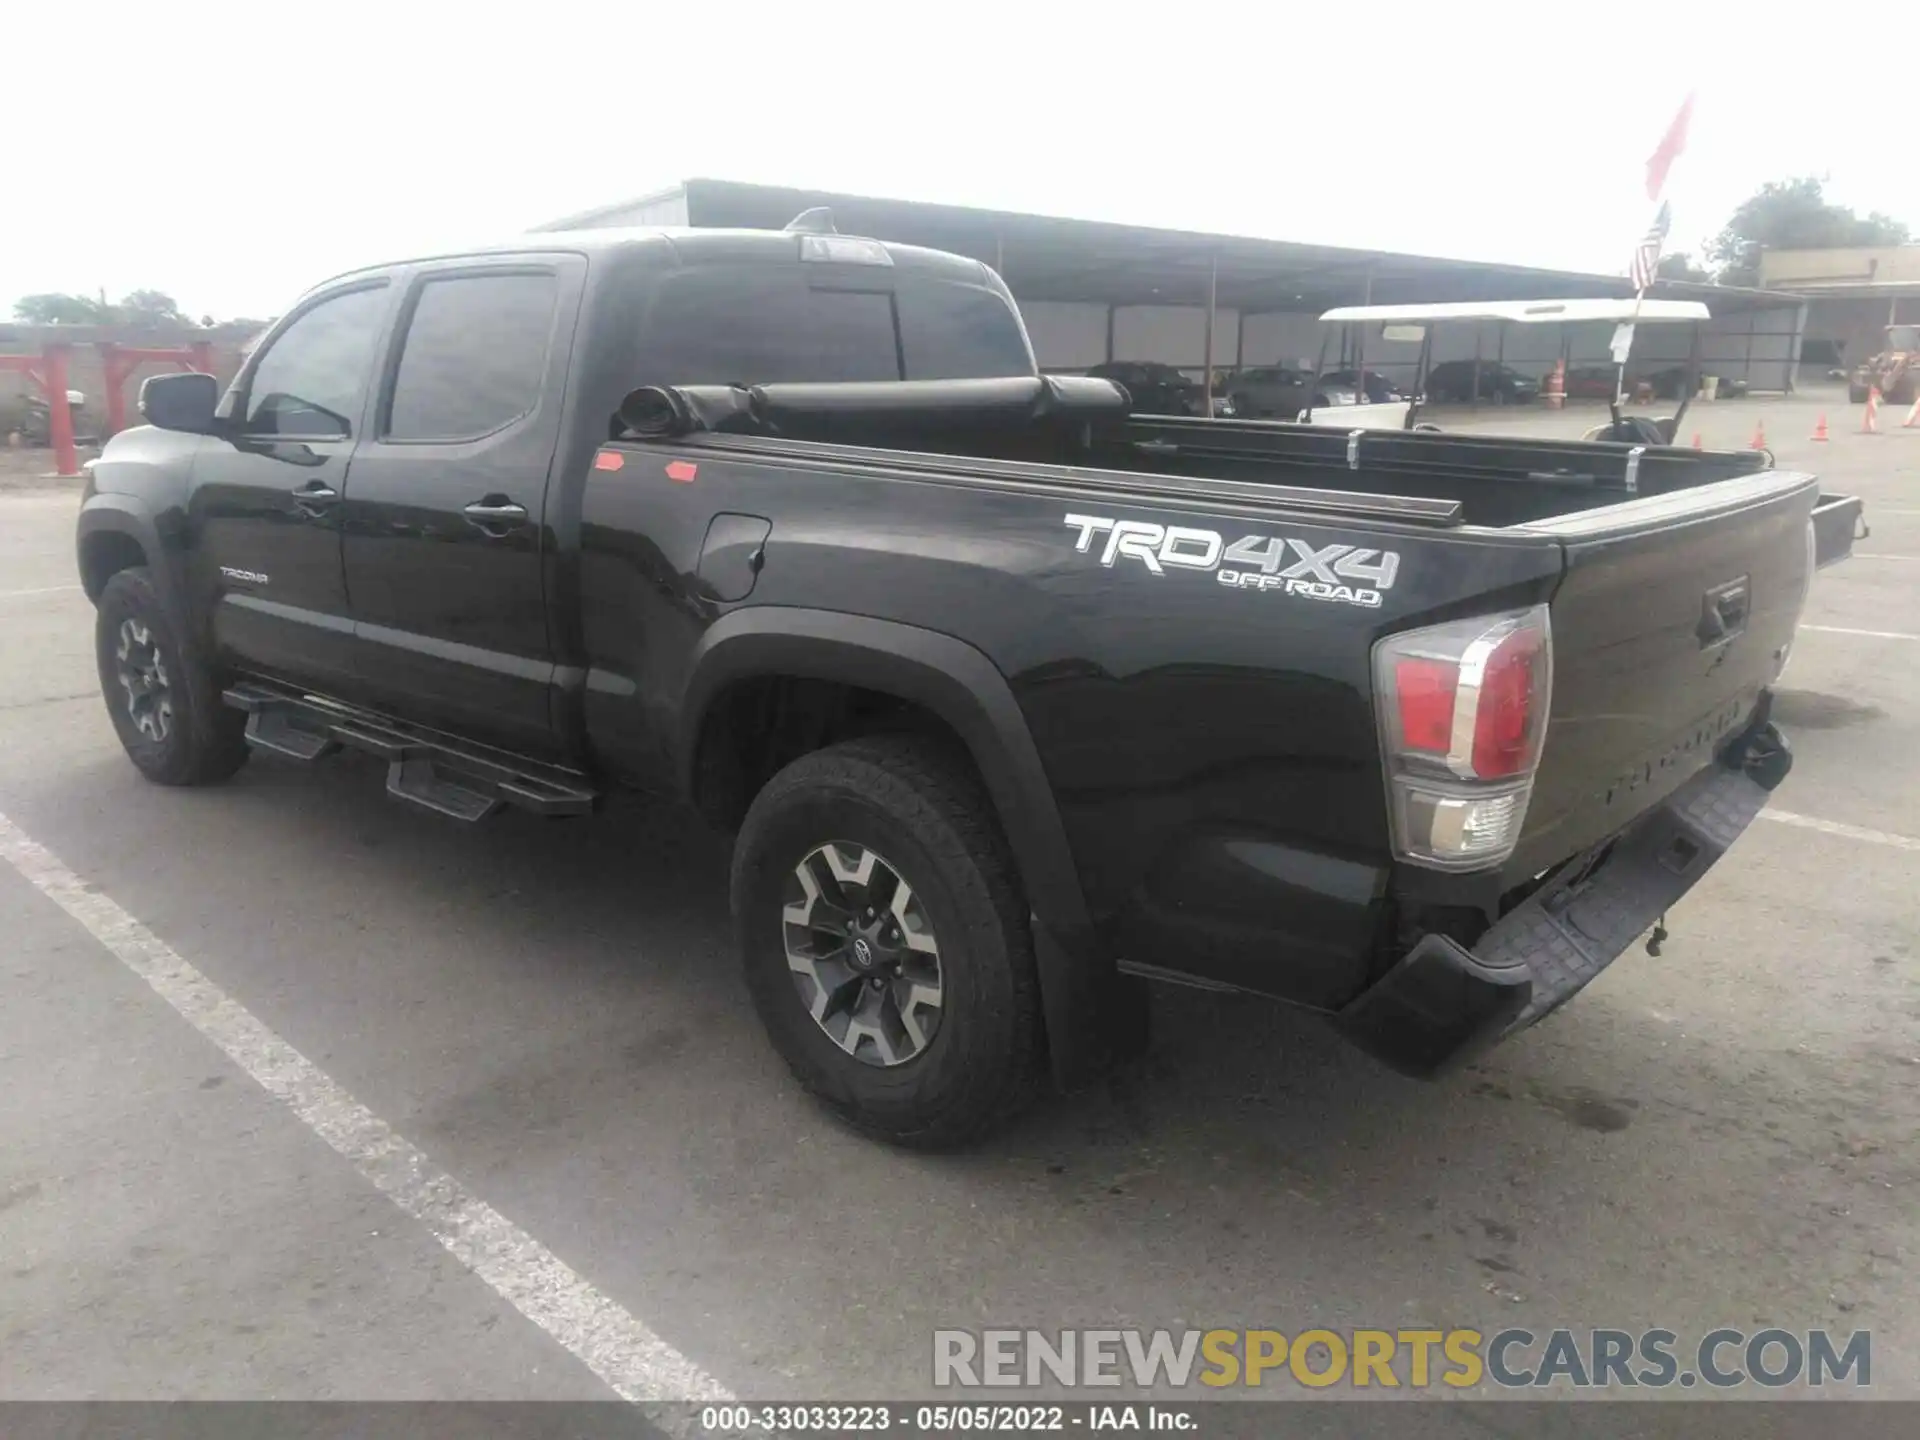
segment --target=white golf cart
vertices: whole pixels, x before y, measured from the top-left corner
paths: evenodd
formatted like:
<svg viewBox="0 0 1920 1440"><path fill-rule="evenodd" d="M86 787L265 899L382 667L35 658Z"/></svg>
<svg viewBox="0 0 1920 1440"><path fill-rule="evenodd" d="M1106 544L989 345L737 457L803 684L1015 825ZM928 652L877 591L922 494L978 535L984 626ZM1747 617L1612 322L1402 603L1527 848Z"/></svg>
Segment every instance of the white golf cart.
<svg viewBox="0 0 1920 1440"><path fill-rule="evenodd" d="M1578 298L1574 299L1353 306L1330 309L1320 317L1324 324L1356 326L1353 367L1328 373L1325 362L1334 331L1324 333L1312 394L1326 395L1331 403L1301 411L1300 422L1349 429L1438 429L1418 421L1431 365L1433 327L1449 322L1490 320L1527 325L1611 322L1617 325L1611 350L1614 363L1623 373L1636 324L1691 324L1692 342L1679 388L1679 409L1672 417L1657 418L1622 415L1620 386L1616 383L1609 424L1591 429L1584 438L1619 440L1644 444L1671 444L1698 383L1699 326L1711 316L1705 304L1693 301ZM1383 341L1419 344L1415 381L1407 398L1369 401L1364 363L1366 330L1378 324ZM1354 382L1330 389L1322 377Z"/></svg>

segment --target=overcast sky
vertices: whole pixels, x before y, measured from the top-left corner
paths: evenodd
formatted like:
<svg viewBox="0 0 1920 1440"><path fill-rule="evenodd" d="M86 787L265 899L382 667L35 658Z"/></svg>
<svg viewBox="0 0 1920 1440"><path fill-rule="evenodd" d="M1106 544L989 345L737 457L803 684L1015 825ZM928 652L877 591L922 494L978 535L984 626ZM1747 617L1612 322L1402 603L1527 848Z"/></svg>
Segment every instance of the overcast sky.
<svg viewBox="0 0 1920 1440"><path fill-rule="evenodd" d="M1743 5L1611 6L1555 0L1508 6L1354 0L1347 4L988 3L789 3L456 5L95 1L11 6L0 69L12 134L0 194L0 314L23 292L162 289L193 315L273 315L304 287L348 267L503 233L702 175L1240 234L1619 273L1653 212L1641 189L1644 162L1688 90L1699 92L1691 145L1669 181L1677 247L1695 247L1767 179L1825 173L1832 199L1920 223L1920 166L1885 129L1862 142L1860 117L1892 93L1850 19L1761 40Z"/></svg>

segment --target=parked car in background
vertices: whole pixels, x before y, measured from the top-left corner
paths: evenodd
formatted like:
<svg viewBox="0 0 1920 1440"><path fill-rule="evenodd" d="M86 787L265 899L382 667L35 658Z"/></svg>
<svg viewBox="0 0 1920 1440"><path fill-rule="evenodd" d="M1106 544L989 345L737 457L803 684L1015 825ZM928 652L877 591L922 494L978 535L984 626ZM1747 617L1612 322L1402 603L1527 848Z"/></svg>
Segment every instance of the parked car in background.
<svg viewBox="0 0 1920 1440"><path fill-rule="evenodd" d="M1619 391L1619 373L1612 365L1590 365L1570 369L1566 374L1565 393L1568 399L1613 400ZM1629 375L1625 391L1630 398L1641 384L1651 386L1656 399L1680 399L1687 384L1687 366L1677 365L1638 375ZM1742 398L1748 393L1748 381L1723 378L1718 381L1717 398Z"/></svg>
<svg viewBox="0 0 1920 1440"><path fill-rule="evenodd" d="M1311 373L1305 370L1284 366L1252 366L1239 371L1232 377L1228 388L1238 416L1242 418L1275 418L1292 422L1311 404L1323 406L1335 403L1325 390L1316 391Z"/></svg>
<svg viewBox="0 0 1920 1440"><path fill-rule="evenodd" d="M1135 413L1169 415L1202 416L1207 414L1204 385L1176 368L1159 362L1111 361L1092 367L1086 374L1114 382L1125 388L1131 398ZM1216 417L1231 416L1235 411L1228 396L1216 394L1213 413Z"/></svg>
<svg viewBox="0 0 1920 1440"><path fill-rule="evenodd" d="M1325 372L1318 379L1319 388L1326 391L1347 391L1358 395L1364 390L1364 403L1372 404L1393 403L1413 398L1404 393L1399 383L1374 370L1361 371L1350 368ZM1343 403L1336 399L1332 403Z"/></svg>
<svg viewBox="0 0 1920 1440"><path fill-rule="evenodd" d="M1639 379L1652 386L1655 396L1662 399L1680 399L1687 386L1688 368L1682 364L1647 373ZM1717 384L1716 398L1744 398L1749 391L1749 381L1720 376ZM1699 381L1696 375L1696 394Z"/></svg>
<svg viewBox="0 0 1920 1440"><path fill-rule="evenodd" d="M1539 395L1539 382L1500 362L1479 361L1477 388L1475 380L1475 361L1466 359L1447 361L1434 365L1429 372L1426 389L1428 400L1440 403L1469 403L1476 399L1495 404L1531 402Z"/></svg>
<svg viewBox="0 0 1920 1440"><path fill-rule="evenodd" d="M1618 389L1619 374L1615 367L1607 365L1591 365L1571 368L1566 372L1564 393L1567 399L1607 400L1615 399Z"/></svg>

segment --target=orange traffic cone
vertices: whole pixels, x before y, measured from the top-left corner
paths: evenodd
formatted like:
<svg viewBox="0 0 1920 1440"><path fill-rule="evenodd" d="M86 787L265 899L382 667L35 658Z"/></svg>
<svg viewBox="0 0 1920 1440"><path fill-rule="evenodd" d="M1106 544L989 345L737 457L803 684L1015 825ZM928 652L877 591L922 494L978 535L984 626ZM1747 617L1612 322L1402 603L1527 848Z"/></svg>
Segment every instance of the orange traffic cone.
<svg viewBox="0 0 1920 1440"><path fill-rule="evenodd" d="M1692 446L1693 450L1702 450L1703 448L1701 432L1696 431L1693 437Z"/></svg>
<svg viewBox="0 0 1920 1440"><path fill-rule="evenodd" d="M1877 415L1880 399L1880 393L1877 387L1869 387L1861 433L1866 434L1878 434Z"/></svg>
<svg viewBox="0 0 1920 1440"><path fill-rule="evenodd" d="M1756 423L1756 429L1748 447L1753 450L1759 451L1767 449L1763 420Z"/></svg>
<svg viewBox="0 0 1920 1440"><path fill-rule="evenodd" d="M1920 428L1920 395L1917 395L1915 401L1902 423L1902 428Z"/></svg>
<svg viewBox="0 0 1920 1440"><path fill-rule="evenodd" d="M1824 411L1819 416L1816 427L1810 438L1814 442L1825 443L1829 441L1828 423Z"/></svg>

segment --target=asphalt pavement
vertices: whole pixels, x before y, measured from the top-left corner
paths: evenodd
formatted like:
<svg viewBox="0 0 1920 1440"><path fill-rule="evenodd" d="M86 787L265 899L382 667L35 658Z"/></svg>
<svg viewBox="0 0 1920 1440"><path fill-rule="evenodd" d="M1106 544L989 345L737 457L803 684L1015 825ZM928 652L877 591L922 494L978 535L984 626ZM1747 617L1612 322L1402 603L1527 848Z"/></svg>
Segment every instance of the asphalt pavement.
<svg viewBox="0 0 1920 1440"><path fill-rule="evenodd" d="M378 766L348 756L307 771L257 758L227 787L182 793L144 784L122 756L96 689L89 608L72 572L73 488L0 484L0 811L16 838L0 897L0 1398L588 1399L679 1372L743 1397L834 1399L931 1395L932 1331L947 1327L1669 1327L1872 1329L1876 1394L1920 1395L1920 866L1920 430L1859 437L1855 412L1832 406L1833 442L1807 441L1818 399L1701 406L1707 444L1743 443L1761 419L1780 460L1867 497L1873 532L1855 560L1820 575L1778 707L1798 759L1777 806L1673 913L1664 954L1629 953L1563 1012L1444 1084L1401 1080L1350 1050L1314 1018L1236 997L1158 990L1151 1053L1086 1092L1053 1100L975 1152L936 1159L893 1152L842 1131L799 1093L759 1033L727 941L724 846L677 808L624 800L591 822L442 823L386 801ZM309 1067L348 1137L275 1090L275 1043ZM508 1239L476 1249L461 1226L483 1211Z"/></svg>

